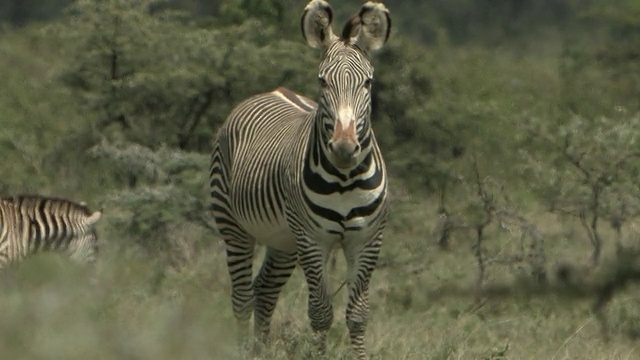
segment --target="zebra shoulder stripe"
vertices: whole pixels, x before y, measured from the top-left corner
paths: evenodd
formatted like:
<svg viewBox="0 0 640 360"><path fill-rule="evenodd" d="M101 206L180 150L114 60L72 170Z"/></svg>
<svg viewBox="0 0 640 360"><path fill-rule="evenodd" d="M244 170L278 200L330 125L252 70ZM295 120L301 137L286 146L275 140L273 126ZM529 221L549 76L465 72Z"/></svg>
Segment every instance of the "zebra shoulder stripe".
<svg viewBox="0 0 640 360"><path fill-rule="evenodd" d="M317 103L310 99L303 96L299 95L288 89L283 87L280 87L273 91L274 94L279 96L293 105L297 107L307 113L313 111L317 107Z"/></svg>

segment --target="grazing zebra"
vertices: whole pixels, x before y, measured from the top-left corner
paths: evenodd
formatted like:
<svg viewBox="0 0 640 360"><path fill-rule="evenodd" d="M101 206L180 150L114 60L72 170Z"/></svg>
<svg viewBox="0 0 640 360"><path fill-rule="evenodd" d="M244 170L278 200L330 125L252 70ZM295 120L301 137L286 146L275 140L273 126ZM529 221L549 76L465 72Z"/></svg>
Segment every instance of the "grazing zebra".
<svg viewBox="0 0 640 360"><path fill-rule="evenodd" d="M97 253L97 239L95 231L95 225L102 215L100 211L92 212L84 205L67 200L34 195L19 195L0 199L0 270L9 264L18 262L28 256L41 251L61 252L67 254L74 260L84 263L94 263Z"/></svg>
<svg viewBox="0 0 640 360"><path fill-rule="evenodd" d="M346 321L353 349L358 359L366 359L364 337L369 311L368 292L370 278L378 258L388 211L387 180L384 163L371 126L371 92L373 69L369 59L370 52L381 48L388 39L391 25L388 11L382 3L368 2L347 22L340 38L331 31L332 10L325 0L313 0L306 6L301 21L303 36L310 47L322 49L318 78L320 90L318 103L284 88L251 97L237 106L220 129L214 144L210 173L212 209L217 226L226 244L227 261L232 285L232 303L235 316L245 332L253 309L255 335L263 341L267 339L271 319L279 294L298 263L302 267L309 288L308 314L318 349L323 354L326 349L326 335L332 323L333 311L326 283L325 266L332 248L338 245L343 249L347 264L348 303L346 309ZM252 281L252 261L255 243L266 245L266 255L258 275Z"/></svg>

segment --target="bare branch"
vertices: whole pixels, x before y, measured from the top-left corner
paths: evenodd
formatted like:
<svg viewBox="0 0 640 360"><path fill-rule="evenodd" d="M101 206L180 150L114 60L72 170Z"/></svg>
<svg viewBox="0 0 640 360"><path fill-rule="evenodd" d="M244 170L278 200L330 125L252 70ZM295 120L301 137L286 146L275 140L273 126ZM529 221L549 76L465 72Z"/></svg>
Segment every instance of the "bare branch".
<svg viewBox="0 0 640 360"><path fill-rule="evenodd" d="M192 120L190 125L179 134L179 149L185 149L195 130L197 126L203 118L205 113L210 107L213 101L213 95L214 93L212 89L206 91L203 95L205 99L203 103L195 113Z"/></svg>

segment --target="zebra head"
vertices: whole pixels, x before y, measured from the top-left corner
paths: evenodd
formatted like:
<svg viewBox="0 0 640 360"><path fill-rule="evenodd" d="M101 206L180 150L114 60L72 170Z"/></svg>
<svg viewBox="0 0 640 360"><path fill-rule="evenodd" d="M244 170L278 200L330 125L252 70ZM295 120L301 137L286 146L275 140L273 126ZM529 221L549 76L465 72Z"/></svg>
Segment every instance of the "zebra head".
<svg viewBox="0 0 640 360"><path fill-rule="evenodd" d="M347 22L340 37L336 36L331 30L332 12L330 5L325 0L313 0L307 5L302 16L301 25L304 38L311 47L322 49L322 56L319 68L320 97L318 102L317 119L318 138L321 147L329 160L335 167L346 170L356 167L368 154L372 135L370 123L371 103L371 88L373 77L373 68L369 59L370 52L381 48L389 37L391 25L388 9L381 3L368 2L363 5L359 12Z"/></svg>

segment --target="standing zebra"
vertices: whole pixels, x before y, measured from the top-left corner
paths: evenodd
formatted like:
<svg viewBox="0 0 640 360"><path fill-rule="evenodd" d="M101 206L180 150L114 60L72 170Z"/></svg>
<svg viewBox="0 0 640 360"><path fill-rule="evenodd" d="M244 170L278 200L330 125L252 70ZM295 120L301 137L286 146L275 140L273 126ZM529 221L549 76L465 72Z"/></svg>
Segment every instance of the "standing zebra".
<svg viewBox="0 0 640 360"><path fill-rule="evenodd" d="M97 252L97 239L95 231L95 225L102 215L100 211L92 212L85 206L67 200L34 195L19 195L0 199L0 270L11 263L19 262L26 257L41 251L53 251L66 253L74 260L85 263L94 263Z"/></svg>
<svg viewBox="0 0 640 360"><path fill-rule="evenodd" d="M282 87L247 99L233 110L220 130L215 141L210 171L212 208L217 226L226 244L227 259L232 285L232 302L234 313L242 329L246 329L253 309L255 335L264 342L268 334L272 315L280 292L298 263L303 269L309 289L308 314L319 352L326 352L326 335L332 323L333 311L325 280L325 265L332 248L337 244L342 247L347 263L348 302L346 310L346 320L353 349L359 359L366 359L364 336L369 311L368 292L370 278L377 261L388 211L387 180L384 163L371 126L371 90L373 70L368 53L382 47L388 38L391 24L388 11L382 3L367 2L356 15L347 22L340 38L331 31L332 10L325 0L313 0L305 8L301 21L303 35L309 46L323 50L318 77L320 87L319 104ZM264 262L258 274L252 282L252 261L256 242L267 246Z"/></svg>

